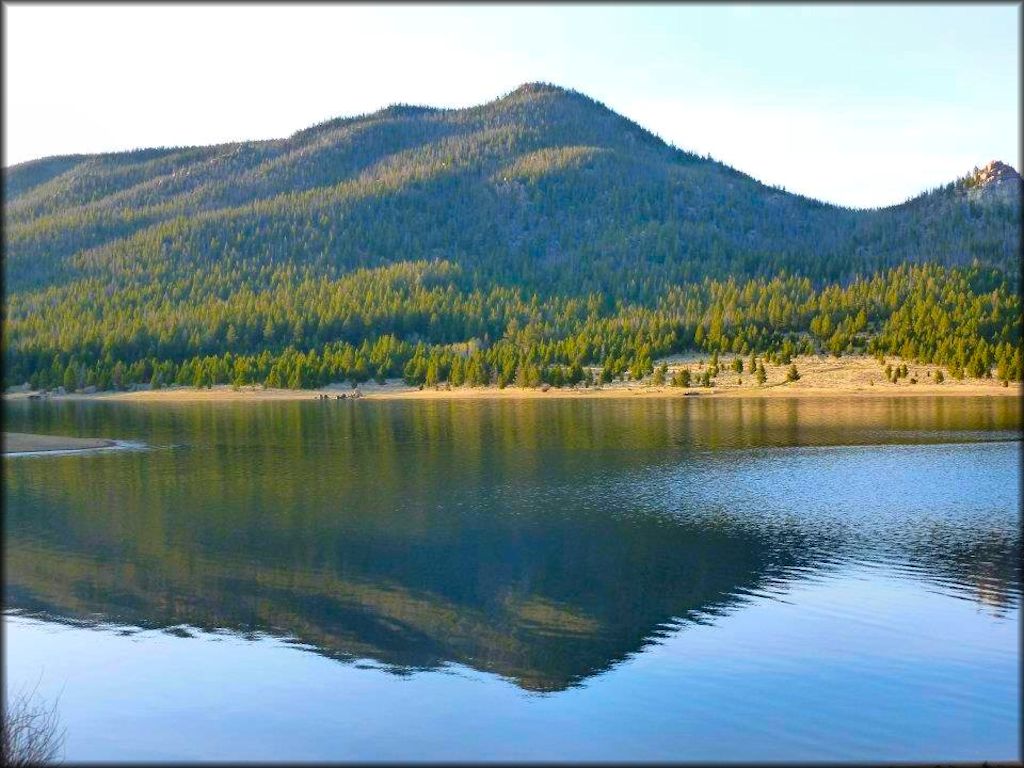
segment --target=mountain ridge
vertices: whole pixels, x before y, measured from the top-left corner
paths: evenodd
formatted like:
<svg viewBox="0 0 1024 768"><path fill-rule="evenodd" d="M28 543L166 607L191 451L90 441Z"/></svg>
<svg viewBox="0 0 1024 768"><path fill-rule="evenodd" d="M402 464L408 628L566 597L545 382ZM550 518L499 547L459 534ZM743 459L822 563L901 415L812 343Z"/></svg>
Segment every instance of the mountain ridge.
<svg viewBox="0 0 1024 768"><path fill-rule="evenodd" d="M235 149L263 145L286 145L317 133L343 127L361 122L424 115L438 115L483 110L539 97L548 97L573 100L618 119L645 136L646 140L658 143L668 150L685 156L715 163L768 189L783 191L781 187L762 181L740 169L695 153L668 142L629 118L613 111L603 103L574 89L540 81L525 83L503 95L483 104L464 108L450 108L400 102L389 104L374 111L355 115L334 117L296 131L286 137L254 140L239 140L207 145L181 145L137 148L129 150L93 153L76 153L65 155L54 155L25 161L3 168L6 188L11 173L17 175L33 169L37 166L49 166L107 158L131 158L137 156ZM901 202L860 207L835 203L808 195L786 191L785 193L822 205L853 211L873 211L906 205L947 186L923 190ZM982 169L977 168L948 183L959 183L970 178L980 170L995 168L1020 180L1018 172L1011 165L999 160L992 160ZM5 189L5 197L11 199L12 195ZM12 197L16 199L20 193L19 189Z"/></svg>
<svg viewBox="0 0 1024 768"><path fill-rule="evenodd" d="M529 201L507 194L522 185L499 183L502 168L520 169L516 179L542 195L550 177L567 189L595 180L581 172L597 164L606 178L597 180L578 213L568 210L568 217L586 221L615 205L622 206L620 230L646 221L677 229L673 220L689 220L696 226L720 222L730 231L777 230L772 242L760 250L789 251L791 234L779 232L783 220L816 215L811 210L838 212L839 219L811 225L822 231L812 239L819 245L837 237L849 240L873 212L903 210L898 206L875 210L849 209L770 187L727 165L673 147L640 126L581 93L546 84L527 84L490 103L466 109L438 110L390 106L368 115L329 121L284 139L233 143L183 149L156 149L40 161L40 166L5 172L5 222L10 230L8 257L15 266L21 256L40 263L125 237L176 216L202 217L210 209L245 217L247 206L308 204L335 194L337 202L386 193L400 196L425 185L463 184L480 207L474 217L498 221L507 214L522 220L493 247L508 248L523 241L521 230L537 219ZM911 208L942 193L931 191L900 205ZM569 235L539 232L540 239L565 241ZM628 194L647 196L645 204L629 206ZM736 218L737 201L727 199L739 195L746 209ZM749 251L748 244L732 242L726 247ZM46 228L60 233L57 237L38 236ZM14 267L10 275L17 285L22 271ZM608 150L581 153L580 146ZM38 178L26 180L33 170L44 171ZM790 258L785 268L797 268Z"/></svg>

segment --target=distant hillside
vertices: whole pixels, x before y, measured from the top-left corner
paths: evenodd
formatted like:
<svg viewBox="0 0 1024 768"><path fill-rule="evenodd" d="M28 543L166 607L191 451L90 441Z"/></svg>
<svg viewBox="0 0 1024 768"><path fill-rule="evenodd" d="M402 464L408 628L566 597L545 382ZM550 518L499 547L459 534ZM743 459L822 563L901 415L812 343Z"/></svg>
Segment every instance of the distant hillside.
<svg viewBox="0 0 1024 768"><path fill-rule="evenodd" d="M447 283L454 295L506 291L566 305L543 313L548 324L561 312L558 334L571 326L572 301L604 303L587 311L593 320L610 315L617 301L653 309L671 289L705 280L808 278L815 290L911 263L959 268L973 264L1015 276L1020 252L1021 179L1013 169L998 162L898 206L875 210L848 210L774 189L720 163L671 147L634 123L575 91L530 83L489 104L459 111L397 105L369 115L332 120L281 140L42 159L4 169L5 350L18 375L55 366L130 363L144 357L179 362L193 356L316 348L334 340L357 344L390 332L413 343L481 340L484 346L506 334L511 314L519 327L531 320L493 295L480 311L436 300L427 317L398 322L380 301L357 322L343 299L327 297L329 287L357 280L380 289L380 300L406 301L403 269L428 285ZM284 294L310 296L315 283L323 306L296 305ZM747 342L753 348L778 342L769 332Z"/></svg>
<svg viewBox="0 0 1024 768"><path fill-rule="evenodd" d="M16 166L4 172L7 275L12 289L65 277L114 271L122 259L153 268L191 269L224 259L311 263L335 272L407 259L446 258L516 281L573 275L568 285L620 291L622 270L651 267L669 279L772 274L782 268L817 278L840 278L913 259L960 265L974 258L1008 268L1018 238L1020 198L978 198L950 188L883 211L850 211L775 190L723 165L670 147L633 123L580 94L545 85L527 85L490 104L462 111L395 106L367 116L329 121L284 140L41 160Z"/></svg>

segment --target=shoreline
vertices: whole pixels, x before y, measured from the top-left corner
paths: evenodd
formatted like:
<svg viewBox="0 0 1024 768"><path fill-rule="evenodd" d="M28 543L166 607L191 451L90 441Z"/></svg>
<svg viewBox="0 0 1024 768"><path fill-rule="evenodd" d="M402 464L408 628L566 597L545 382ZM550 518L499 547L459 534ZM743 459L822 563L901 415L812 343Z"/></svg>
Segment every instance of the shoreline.
<svg viewBox="0 0 1024 768"><path fill-rule="evenodd" d="M894 384L885 378L883 365L873 358L864 356L847 356L839 359L808 356L793 358L801 375L797 381L786 382L787 365L766 366L767 381L757 386L749 372L739 373L731 369L731 362L738 356L730 355L722 357L714 387L654 385L648 381L618 381L599 386L554 388L482 387L417 387L395 378L382 385L367 381L355 389L349 384L333 384L317 389L266 389L259 385L249 385L236 389L224 383L207 388L176 386L154 390L119 391L44 395L41 402L88 401L185 403L190 402L250 402L336 399L385 400L510 400L535 399L726 398L806 398L810 399L904 397L1022 397L1024 386L1016 381L1005 387L996 379L933 380L940 366L916 364L894 359L890 363L907 365L910 375ZM696 376L704 370L704 362L691 355L668 358L669 378L684 365ZM5 402L39 397L34 392L4 393Z"/></svg>
<svg viewBox="0 0 1024 768"><path fill-rule="evenodd" d="M651 399L775 399L788 398L811 399L848 398L868 399L924 397L974 397L997 398L1024 396L1024 388L1017 383L1009 387L961 383L954 385L895 385L851 388L778 385L762 387L713 388L658 386L643 384L581 388L522 389L510 386L502 389L495 386L445 389L411 387L404 384L360 386L358 396L353 397L351 388L329 387L313 390L265 389L246 387L236 390L227 385L215 385L211 388L184 387L177 389L168 389L57 395L47 398L42 402L103 402L170 403L206 402L250 402L320 400L324 394L327 401L346 400L392 401L407 400L476 400ZM27 400L25 393L4 394L5 401Z"/></svg>

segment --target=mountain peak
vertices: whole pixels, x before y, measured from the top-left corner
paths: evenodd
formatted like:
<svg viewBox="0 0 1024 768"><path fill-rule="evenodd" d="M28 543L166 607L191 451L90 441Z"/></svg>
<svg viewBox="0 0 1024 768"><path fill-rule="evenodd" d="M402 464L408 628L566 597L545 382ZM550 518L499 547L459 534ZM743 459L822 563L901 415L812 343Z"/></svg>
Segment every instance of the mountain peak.
<svg viewBox="0 0 1024 768"><path fill-rule="evenodd" d="M498 102L522 102L540 99L551 99L559 102L576 99L594 104L594 100L579 91L547 82L536 81L522 84L498 100Z"/></svg>
<svg viewBox="0 0 1024 768"><path fill-rule="evenodd" d="M557 94L564 95L574 93L571 90L554 84L540 81L526 82L519 86L510 93L508 96L546 94Z"/></svg>
<svg viewBox="0 0 1024 768"><path fill-rule="evenodd" d="M993 160L981 168L975 170L974 175L977 186L983 186L993 184L1000 184L1009 181L1019 181L1021 178L1017 171L1011 166L998 160Z"/></svg>
<svg viewBox="0 0 1024 768"><path fill-rule="evenodd" d="M1011 166L998 160L992 160L983 167L974 169L963 181L963 185L969 200L991 200L995 199L1009 201L1020 200L1024 184L1018 172Z"/></svg>

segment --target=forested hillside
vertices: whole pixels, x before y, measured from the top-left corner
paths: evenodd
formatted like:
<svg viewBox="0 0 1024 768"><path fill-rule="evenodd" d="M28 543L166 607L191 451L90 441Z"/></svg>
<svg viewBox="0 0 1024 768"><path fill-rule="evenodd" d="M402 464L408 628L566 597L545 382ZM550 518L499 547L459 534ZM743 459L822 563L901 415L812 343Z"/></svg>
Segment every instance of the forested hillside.
<svg viewBox="0 0 1024 768"><path fill-rule="evenodd" d="M329 121L282 140L43 159L4 169L5 384L64 386L234 382L296 387L401 375L413 382L562 384L580 381L586 364L603 366L602 377L648 375L656 356L686 349L767 353L781 360L799 351L873 351L946 365L954 376L968 372L1020 380L1020 176L999 162L900 205L876 210L841 209L766 186L720 163L676 149L582 94L533 83L485 106L456 111L397 105L367 116Z"/></svg>

